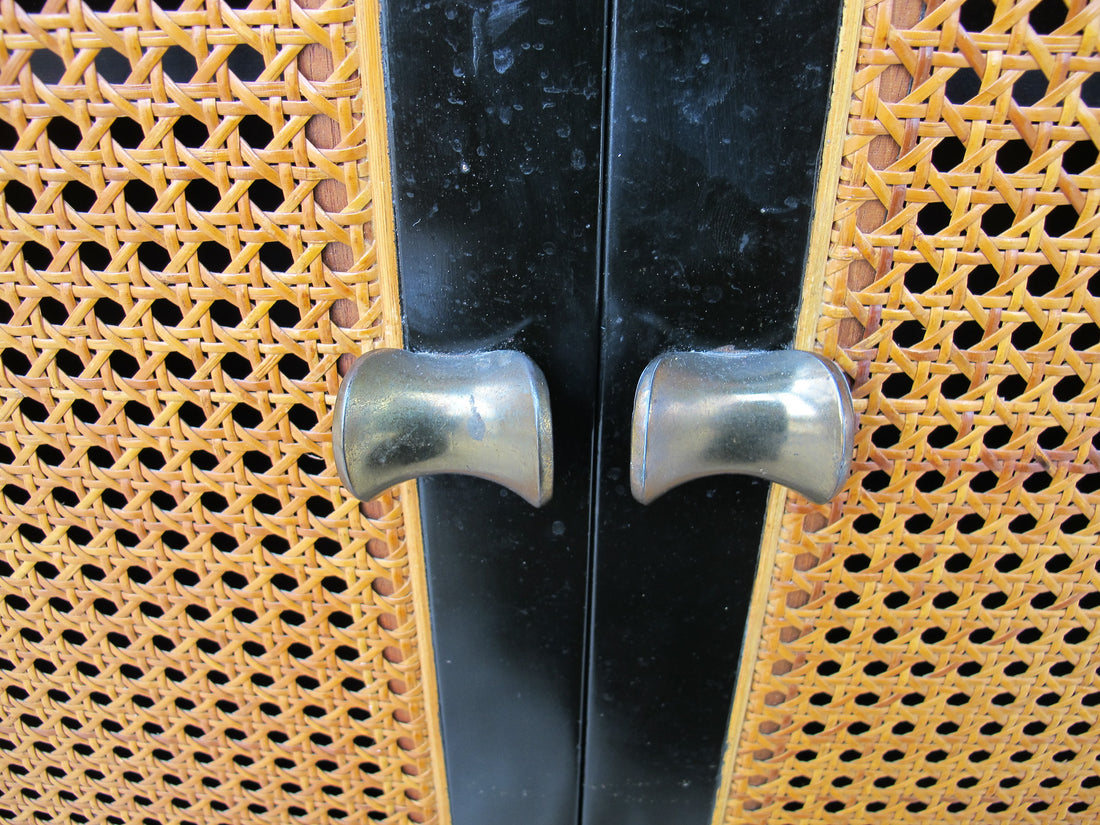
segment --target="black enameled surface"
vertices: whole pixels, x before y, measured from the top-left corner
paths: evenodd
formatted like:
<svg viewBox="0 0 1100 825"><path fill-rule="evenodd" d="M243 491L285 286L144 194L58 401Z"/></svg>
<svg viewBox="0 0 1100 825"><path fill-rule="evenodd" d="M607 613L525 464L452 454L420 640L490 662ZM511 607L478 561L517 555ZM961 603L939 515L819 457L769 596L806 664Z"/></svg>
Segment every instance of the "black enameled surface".
<svg viewBox="0 0 1100 825"><path fill-rule="evenodd" d="M586 825L704 824L710 813L763 518L766 484L731 478L694 481L643 509L628 494L630 411L637 379L650 359L668 349L786 347L793 333L838 14L837 0L777 4L620 2L615 9L605 227L604 316L596 317L604 9L585 3L385 1L384 23L402 295L410 349L444 351L511 347L529 353L547 374L552 398L556 462L554 501L541 512L487 482L452 476L423 480L421 493L451 805L455 825L525 822L568 825L576 820L592 429L597 396L601 405L594 604L590 635L582 821Z"/></svg>
<svg viewBox="0 0 1100 825"><path fill-rule="evenodd" d="M705 825L711 813L765 508L767 484L744 478L704 479L684 485L644 508L628 492L631 408L637 381L648 362L663 351L731 346L768 350L789 346L793 336L839 13L838 0L771 3L619 0L614 13L611 80L598 488L598 513L582 823L586 825Z"/></svg>
<svg viewBox="0 0 1100 825"><path fill-rule="evenodd" d="M542 368L550 386L556 461L553 500L539 511L488 481L449 476L421 480L420 492L449 793L454 825L570 825L576 822L591 466L598 343L596 254L605 14L601 4L515 0L384 0L383 24L402 298L409 349L445 352L511 348L526 352Z"/></svg>

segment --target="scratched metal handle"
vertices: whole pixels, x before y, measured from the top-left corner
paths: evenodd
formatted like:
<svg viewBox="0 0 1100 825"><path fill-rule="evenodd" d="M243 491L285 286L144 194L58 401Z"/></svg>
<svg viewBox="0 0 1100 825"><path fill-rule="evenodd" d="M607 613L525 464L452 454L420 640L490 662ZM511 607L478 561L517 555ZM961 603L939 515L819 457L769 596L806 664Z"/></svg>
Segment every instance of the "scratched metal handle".
<svg viewBox="0 0 1100 825"><path fill-rule="evenodd" d="M553 457L549 395L544 375L524 353L505 351L446 355L383 349L366 353L357 360L341 383L334 412L333 443L339 475L345 486L360 500L370 500L395 484L421 476L445 473L469 475L491 480L515 492L536 507L548 502L552 493Z"/></svg>
<svg viewBox="0 0 1100 825"><path fill-rule="evenodd" d="M751 475L790 487L815 502L825 503L839 492L849 474L856 421L847 380L834 364L811 353L796 351L771 352L721 350L704 352L671 352L654 359L642 374L635 397L631 455L631 490L636 499L646 505L677 485L696 478L722 473Z"/></svg>

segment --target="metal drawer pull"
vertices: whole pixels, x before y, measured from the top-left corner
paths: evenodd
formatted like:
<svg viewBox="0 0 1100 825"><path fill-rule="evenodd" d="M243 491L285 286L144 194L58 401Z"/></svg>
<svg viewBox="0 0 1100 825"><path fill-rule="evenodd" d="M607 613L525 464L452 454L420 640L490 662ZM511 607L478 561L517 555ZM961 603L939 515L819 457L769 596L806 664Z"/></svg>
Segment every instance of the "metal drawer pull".
<svg viewBox="0 0 1100 825"><path fill-rule="evenodd" d="M421 476L445 473L471 475L499 483L537 507L550 500L552 492L553 457L549 395L544 375L527 356L515 350L447 355L380 349L362 355L341 382L334 411L333 444L338 471L343 484L360 500L370 500L395 484Z"/></svg>
<svg viewBox="0 0 1100 825"><path fill-rule="evenodd" d="M646 505L682 482L715 474L746 474L782 484L821 504L836 496L849 474L856 422L848 380L834 364L812 353L797 351L746 351L718 350L703 352L672 352L659 356L648 365L640 378L634 405L631 454L631 490L636 499Z"/></svg>

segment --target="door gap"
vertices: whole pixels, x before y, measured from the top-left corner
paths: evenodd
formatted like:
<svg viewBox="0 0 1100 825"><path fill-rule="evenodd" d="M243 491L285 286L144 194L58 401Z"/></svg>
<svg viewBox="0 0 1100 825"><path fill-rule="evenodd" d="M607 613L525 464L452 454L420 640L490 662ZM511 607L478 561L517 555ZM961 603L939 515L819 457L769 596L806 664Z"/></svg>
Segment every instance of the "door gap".
<svg viewBox="0 0 1100 825"><path fill-rule="evenodd" d="M598 221L596 258L597 274L595 316L597 320L595 351L596 355L595 378L596 403L594 425L592 429L588 532L586 559L587 564L580 703L577 811L575 822L581 825L584 809L589 693L591 666L589 660L592 647L597 539L599 508L601 453L605 404L603 389L605 288L608 263L608 219L606 205L609 191L610 141L610 112L612 77L612 56L614 52L616 0L606 0L604 7L604 40L603 44L600 131L600 166L597 208Z"/></svg>

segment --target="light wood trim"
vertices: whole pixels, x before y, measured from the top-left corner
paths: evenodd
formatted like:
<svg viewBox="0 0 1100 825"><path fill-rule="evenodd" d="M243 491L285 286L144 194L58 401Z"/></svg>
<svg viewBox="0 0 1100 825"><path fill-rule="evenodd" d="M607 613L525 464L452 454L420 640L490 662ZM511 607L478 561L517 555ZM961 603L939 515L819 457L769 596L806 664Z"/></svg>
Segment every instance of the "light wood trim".
<svg viewBox="0 0 1100 825"><path fill-rule="evenodd" d="M852 95L863 12L863 0L846 0L842 16L830 101L830 109L827 120L806 262L802 296L794 343L795 349L810 349L814 346L816 326L821 311L834 208L840 181L840 172Z"/></svg>
<svg viewBox="0 0 1100 825"><path fill-rule="evenodd" d="M405 520L405 537L416 621L419 656L421 667L421 686L424 703L435 792L436 824L450 825L451 821L444 756L436 670L429 609L428 590L422 531L416 481L408 481L399 486L400 498Z"/></svg>
<svg viewBox="0 0 1100 825"><path fill-rule="evenodd" d="M367 135L370 170L372 224L375 244L375 265L378 269L384 305L396 308L400 306L391 174L381 37L381 16L379 0L357 0L356 22L364 92L364 117ZM400 312L386 313L384 323L383 346L398 348L403 347L403 332Z"/></svg>

